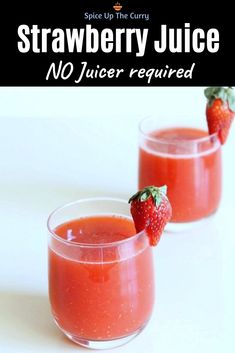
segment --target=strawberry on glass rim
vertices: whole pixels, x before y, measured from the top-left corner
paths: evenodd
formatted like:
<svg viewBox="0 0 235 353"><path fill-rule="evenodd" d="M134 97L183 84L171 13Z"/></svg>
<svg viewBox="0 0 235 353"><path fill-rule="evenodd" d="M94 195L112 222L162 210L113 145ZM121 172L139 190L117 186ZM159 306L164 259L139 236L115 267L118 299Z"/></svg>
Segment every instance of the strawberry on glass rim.
<svg viewBox="0 0 235 353"><path fill-rule="evenodd" d="M206 114L209 134L217 133L219 138L222 145L225 143L228 136L229 130L235 115L235 98L232 87L225 88L223 87L209 87L205 89L204 93L208 101L206 108Z"/></svg>
<svg viewBox="0 0 235 353"><path fill-rule="evenodd" d="M166 195L167 193L167 187L165 186L160 187L152 186L148 186L139 191L135 194L129 199L129 203L131 203L131 212L134 222L137 233L138 232L145 230L149 240L151 246L156 246L159 241L165 226L170 219L172 215L172 209L169 201Z"/></svg>

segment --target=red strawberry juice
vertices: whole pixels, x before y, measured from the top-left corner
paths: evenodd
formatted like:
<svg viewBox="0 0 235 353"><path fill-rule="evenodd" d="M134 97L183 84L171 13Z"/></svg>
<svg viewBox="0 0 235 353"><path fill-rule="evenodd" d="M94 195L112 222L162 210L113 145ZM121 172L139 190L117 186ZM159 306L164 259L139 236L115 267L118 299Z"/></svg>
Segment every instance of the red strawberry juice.
<svg viewBox="0 0 235 353"><path fill-rule="evenodd" d="M127 336L137 331L146 324L151 314L154 300L154 288L152 254L146 235L134 240L135 228L131 219L120 216L91 216L78 219L60 225L53 231L63 242L53 239L49 249L49 288L50 300L54 317L60 328L66 333L73 337L91 340L109 340ZM70 248L68 244L69 240L74 245Z"/></svg>
<svg viewBox="0 0 235 353"><path fill-rule="evenodd" d="M166 129L150 132L147 136L142 137L139 154L139 189L151 185L161 186L166 184L168 197L171 204L173 212L171 222L186 222L195 221L214 213L219 204L221 195L221 147L217 135L208 136L206 131L193 128L168 128Z"/></svg>

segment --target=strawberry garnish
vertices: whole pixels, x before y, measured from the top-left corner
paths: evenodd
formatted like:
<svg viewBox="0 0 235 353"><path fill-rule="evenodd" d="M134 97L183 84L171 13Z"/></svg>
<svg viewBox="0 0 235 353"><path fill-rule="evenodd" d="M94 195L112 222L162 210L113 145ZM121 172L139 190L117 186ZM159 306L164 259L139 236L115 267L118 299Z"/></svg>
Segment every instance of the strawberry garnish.
<svg viewBox="0 0 235 353"><path fill-rule="evenodd" d="M139 232L145 230L149 238L150 245L154 246L158 244L162 233L166 224L170 220L172 213L171 206L168 199L166 195L167 188L166 186L158 187L153 186L149 186L139 191L130 198L129 203L131 203L131 212L135 225L136 231Z"/></svg>
<svg viewBox="0 0 235 353"><path fill-rule="evenodd" d="M228 136L229 130L232 122L235 115L235 97L233 93L233 89L230 87L226 88L220 87L210 87L204 90L205 95L208 100L206 111L207 122L208 126L209 134L217 133L222 144L224 144Z"/></svg>

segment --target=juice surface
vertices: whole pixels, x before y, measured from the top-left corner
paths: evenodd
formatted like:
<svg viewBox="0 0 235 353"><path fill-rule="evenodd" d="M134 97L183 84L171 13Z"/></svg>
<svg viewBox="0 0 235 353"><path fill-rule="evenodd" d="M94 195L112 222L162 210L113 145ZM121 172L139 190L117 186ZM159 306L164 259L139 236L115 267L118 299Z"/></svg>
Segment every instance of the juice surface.
<svg viewBox="0 0 235 353"><path fill-rule="evenodd" d="M55 231L60 237L71 241L79 243L96 244L109 243L123 240L135 234L136 233L134 223L129 219L124 217L118 216L93 216L91 217L84 217L71 222L60 225Z"/></svg>
<svg viewBox="0 0 235 353"><path fill-rule="evenodd" d="M172 206L173 212L171 221L176 222L188 222L197 220L212 214L218 207L221 195L221 149L219 144L216 145L209 139L201 144L194 143L195 139L207 137L208 133L202 130L190 128L173 128L153 132L149 136L159 139L159 143L147 142L144 147L140 147L139 158L139 188L151 185L161 186L166 184L168 188L167 194ZM161 139L164 143L161 146Z"/></svg>
<svg viewBox="0 0 235 353"><path fill-rule="evenodd" d="M171 141L185 141L196 140L194 139L202 138L208 136L208 134L206 131L194 128L185 128L181 127L179 128L170 128L156 131L151 133L150 135L154 137L160 138L164 138L164 140Z"/></svg>
<svg viewBox="0 0 235 353"><path fill-rule="evenodd" d="M118 246L98 247L96 249L87 249L78 248L75 253L74 249L66 250L65 258L61 248L49 249L49 285L50 299L54 316L61 329L74 336L92 340L104 340L124 337L136 331L146 324L151 314L154 298L153 265L151 247L142 245L143 241L130 241ZM103 243L107 244L114 241L121 241L135 234L134 224L130 219L117 216L99 216L82 218L63 224L55 229L55 233L65 239L69 239L73 242L98 244Z"/></svg>

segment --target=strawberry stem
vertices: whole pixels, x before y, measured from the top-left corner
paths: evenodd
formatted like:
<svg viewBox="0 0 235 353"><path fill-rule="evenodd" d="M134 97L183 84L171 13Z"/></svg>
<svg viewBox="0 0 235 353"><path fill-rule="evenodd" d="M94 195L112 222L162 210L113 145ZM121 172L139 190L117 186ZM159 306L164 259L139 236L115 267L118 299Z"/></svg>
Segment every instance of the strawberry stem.
<svg viewBox="0 0 235 353"><path fill-rule="evenodd" d="M220 99L224 102L227 102L231 111L235 112L235 96L233 90L233 88L231 87L223 88L225 87L209 87L204 90L205 97L208 99L208 105L210 106L212 105L214 100L216 99Z"/></svg>
<svg viewBox="0 0 235 353"><path fill-rule="evenodd" d="M159 206L164 196L165 197L167 193L167 186L165 185L160 187L153 186L149 186L144 188L136 193L130 198L128 202L131 203L132 201L137 199L138 201L142 202L146 201L149 197L153 197L154 202L156 206Z"/></svg>

